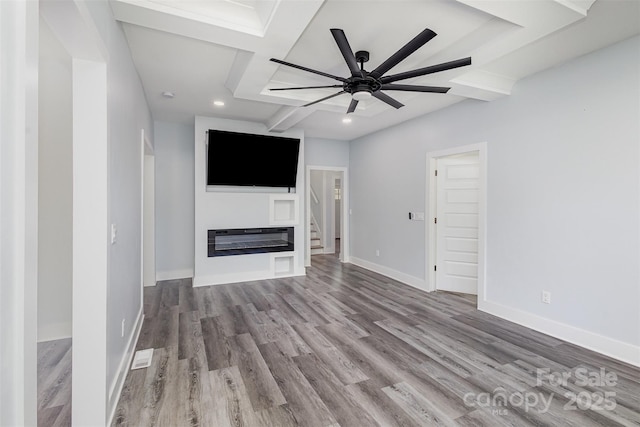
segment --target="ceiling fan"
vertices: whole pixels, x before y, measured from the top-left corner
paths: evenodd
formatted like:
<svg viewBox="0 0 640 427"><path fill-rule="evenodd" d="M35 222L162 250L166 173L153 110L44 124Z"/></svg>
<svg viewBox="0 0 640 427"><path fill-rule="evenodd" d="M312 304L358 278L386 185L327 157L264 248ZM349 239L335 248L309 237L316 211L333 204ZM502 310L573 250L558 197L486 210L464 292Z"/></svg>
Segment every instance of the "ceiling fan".
<svg viewBox="0 0 640 427"><path fill-rule="evenodd" d="M345 93L352 94L352 99L346 114L354 112L359 102L374 97L396 108L401 108L403 104L381 91L398 91L444 93L448 92L449 87L441 87L399 84L392 84L394 82L456 68L472 64L469 57L400 73L391 75L383 75L437 35L430 29L424 30L372 71L366 71L363 64L369 60L369 51L358 51L354 54L342 29L330 29L332 34L351 72L351 76L346 78L333 75L277 59L271 57L270 61L337 80L343 84L318 86L275 88L269 89L273 91L327 88L342 88L339 92L306 104L302 107L313 105Z"/></svg>

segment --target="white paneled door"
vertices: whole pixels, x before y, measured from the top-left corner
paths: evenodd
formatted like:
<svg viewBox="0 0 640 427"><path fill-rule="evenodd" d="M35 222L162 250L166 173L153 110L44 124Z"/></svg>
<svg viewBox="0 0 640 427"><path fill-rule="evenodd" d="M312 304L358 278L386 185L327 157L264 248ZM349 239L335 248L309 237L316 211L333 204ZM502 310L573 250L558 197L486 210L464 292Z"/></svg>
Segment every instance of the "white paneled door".
<svg viewBox="0 0 640 427"><path fill-rule="evenodd" d="M441 290L473 294L477 294L478 264L479 161L478 152L472 152L437 159L436 236L436 289Z"/></svg>

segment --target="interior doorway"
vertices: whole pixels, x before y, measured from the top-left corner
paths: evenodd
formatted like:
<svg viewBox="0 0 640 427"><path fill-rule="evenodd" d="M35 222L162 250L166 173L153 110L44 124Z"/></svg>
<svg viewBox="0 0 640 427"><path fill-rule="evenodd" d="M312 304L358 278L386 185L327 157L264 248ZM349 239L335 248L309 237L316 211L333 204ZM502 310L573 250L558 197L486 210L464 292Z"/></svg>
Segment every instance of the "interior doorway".
<svg viewBox="0 0 640 427"><path fill-rule="evenodd" d="M348 222L347 218L348 206L348 177L347 168L315 166L307 166L306 186L306 207L305 212L307 236L306 238L305 265L310 266L312 261L312 255L327 254L333 254L343 262L348 260Z"/></svg>
<svg viewBox="0 0 640 427"><path fill-rule="evenodd" d="M429 208L429 227L427 227L427 276L429 280L429 290L442 290L477 295L484 300L484 256L485 240L486 144L475 144L448 150L429 153L427 159L427 181Z"/></svg>

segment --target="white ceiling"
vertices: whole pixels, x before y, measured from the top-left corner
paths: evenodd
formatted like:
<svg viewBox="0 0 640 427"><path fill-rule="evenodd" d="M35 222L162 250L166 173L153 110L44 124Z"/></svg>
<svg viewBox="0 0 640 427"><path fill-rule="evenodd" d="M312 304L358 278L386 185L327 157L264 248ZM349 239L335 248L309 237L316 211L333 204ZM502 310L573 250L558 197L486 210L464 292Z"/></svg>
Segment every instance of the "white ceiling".
<svg viewBox="0 0 640 427"><path fill-rule="evenodd" d="M193 124L195 114L260 122L275 132L294 127L303 128L306 136L350 140L467 99L490 101L509 95L513 86L519 79L640 33L640 0L243 0L110 0L115 17L122 23L155 120ZM330 32L331 27L343 29L353 50L369 50L371 57L364 69L371 70L427 27L439 34L387 73L391 74L471 56L472 65L397 83L452 87L448 94L396 92L386 92L406 105L397 110L376 99L360 102L349 124L342 123L351 98L347 93L306 108L301 105L335 93L341 89L320 89L270 92L269 88L341 84L336 80L269 62L272 57L338 76L349 77L349 71ZM173 100L162 97L164 91L174 92ZM213 106L213 100L225 101L224 107Z"/></svg>

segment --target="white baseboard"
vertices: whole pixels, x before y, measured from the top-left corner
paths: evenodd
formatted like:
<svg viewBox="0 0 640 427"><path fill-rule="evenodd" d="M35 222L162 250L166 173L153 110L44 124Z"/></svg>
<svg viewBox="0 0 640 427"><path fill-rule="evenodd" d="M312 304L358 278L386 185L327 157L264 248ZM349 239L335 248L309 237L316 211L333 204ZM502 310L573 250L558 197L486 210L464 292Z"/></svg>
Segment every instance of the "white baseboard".
<svg viewBox="0 0 640 427"><path fill-rule="evenodd" d="M215 285L236 283L253 281L274 279L288 277L303 276L307 275L303 267L302 269L297 269L293 272L289 274L275 274L269 271L260 271L226 274L203 276L197 276L193 278L193 287L197 287Z"/></svg>
<svg viewBox="0 0 640 427"><path fill-rule="evenodd" d="M156 272L156 281L174 280L186 278L193 278L194 274L193 269L182 269L180 270L164 271L160 271Z"/></svg>
<svg viewBox="0 0 640 427"><path fill-rule="evenodd" d="M123 388L127 373L135 352L135 348L140 334L144 318L142 303L136 320L136 323L129 338L126 350L121 359L116 376L113 381L109 390L107 409L107 413L109 414L108 425L112 424L119 399Z"/></svg>
<svg viewBox="0 0 640 427"><path fill-rule="evenodd" d="M355 257L351 256L348 262L358 266L389 277L393 279L424 291L428 291L426 281L423 279L418 278L381 265L377 264Z"/></svg>
<svg viewBox="0 0 640 427"><path fill-rule="evenodd" d="M37 337L37 342L43 342L55 340L71 338L72 336L72 322L60 322L55 324L42 325L38 328Z"/></svg>
<svg viewBox="0 0 640 427"><path fill-rule="evenodd" d="M479 300L478 309L485 312L535 330L616 359L640 367L640 347L572 326L530 313L491 302Z"/></svg>

